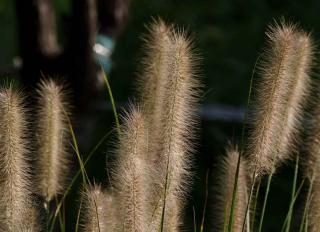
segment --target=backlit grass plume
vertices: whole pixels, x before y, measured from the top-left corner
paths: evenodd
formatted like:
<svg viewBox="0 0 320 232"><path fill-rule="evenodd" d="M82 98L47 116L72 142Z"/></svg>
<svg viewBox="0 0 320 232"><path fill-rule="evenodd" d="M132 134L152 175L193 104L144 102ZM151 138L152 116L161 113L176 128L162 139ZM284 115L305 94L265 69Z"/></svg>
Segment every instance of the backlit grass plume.
<svg viewBox="0 0 320 232"><path fill-rule="evenodd" d="M194 134L195 119L200 85L196 75L197 71L197 59L192 49L191 43L184 33L180 31L172 31L171 39L172 41L172 54L170 60L170 71L166 87L166 91L162 99L159 99L165 107L162 113L162 127L159 133L161 137L160 143L152 145L156 151L158 151L157 174L159 177L154 180L159 181L157 190L159 202L158 206L154 206L158 209L153 219L156 230L163 226L164 231L178 231L184 206L182 199L188 191L190 173L192 145L192 141Z"/></svg>
<svg viewBox="0 0 320 232"><path fill-rule="evenodd" d="M10 231L14 232L19 231L31 231L35 218L32 217L34 209L32 205L31 194L31 188L30 169L28 159L30 155L28 150L26 114L23 102L23 98L21 92L15 91L11 85L8 87L0 90L0 160L0 227L1 231Z"/></svg>
<svg viewBox="0 0 320 232"><path fill-rule="evenodd" d="M157 211L153 216L153 221L149 226L149 230L157 230L161 219L161 202L160 202L163 184L161 179L163 177L158 171L163 172L163 167L159 168L158 165L161 157L160 153L163 146L164 127L166 114L165 109L167 106L165 100L170 92L168 90L170 74L172 70L173 57L172 56L173 43L172 38L172 27L167 25L160 19L156 20L148 28L148 34L144 37L145 53L142 64L144 68L142 73L139 77L138 82L138 90L143 90L138 92L146 115L146 121L148 129L148 152L145 154L148 164L155 168L152 168L153 174L153 181L149 183L151 185L149 194L150 200L148 207L148 211L152 212Z"/></svg>
<svg viewBox="0 0 320 232"><path fill-rule="evenodd" d="M63 188L67 174L67 170L68 156L66 151L68 143L68 130L67 123L68 105L66 99L66 93L63 85L59 84L54 81L49 79L50 80L42 80L38 89L39 99L38 97L37 132L36 137L39 147L38 151L37 170L38 181L41 194L47 203L53 199Z"/></svg>
<svg viewBox="0 0 320 232"><path fill-rule="evenodd" d="M111 196L102 190L101 186L97 185L89 186L84 193L84 212L82 220L83 226L83 231L88 232L103 232L114 231L113 224L114 217L113 217L112 213L114 213L114 208L112 205L112 200Z"/></svg>
<svg viewBox="0 0 320 232"><path fill-rule="evenodd" d="M312 44L308 35L298 30L296 26L283 24L271 26L267 34L269 41L268 47L264 55L263 62L261 62L261 78L257 87L254 114L251 133L249 139L249 144L248 151L250 160L250 164L257 175L272 172L273 168L288 158L293 151L294 140L299 127L303 105L310 88L310 79L309 75L313 58Z"/></svg>
<svg viewBox="0 0 320 232"><path fill-rule="evenodd" d="M301 123L303 115L303 111L306 104L311 91L311 74L315 59L314 55L314 46L312 41L309 35L302 31L298 31L296 35L295 42L295 49L296 55L294 58L294 63L292 67L292 81L291 86L287 86L292 90L288 97L288 106L286 110L287 116L285 123L283 127L283 139L280 144L280 154L285 155L288 151L294 154L294 149L297 144L299 136L299 129L301 129Z"/></svg>
<svg viewBox="0 0 320 232"><path fill-rule="evenodd" d="M211 221L211 225L212 231L225 231L227 226L231 207L235 177L239 153L237 148L232 147L227 149L227 156L222 158L224 159L219 162L216 169L214 169L218 171L213 172L213 178L216 182L213 186L212 191L213 197L212 195L213 200L212 211L213 217ZM248 181L247 164L245 160L241 159L239 170L237 189L236 196L236 202L234 214L233 229L232 231L237 232L241 232L243 224L246 208L248 201Z"/></svg>
<svg viewBox="0 0 320 232"><path fill-rule="evenodd" d="M166 106L164 100L167 96L168 92L168 83L172 65L172 27L167 25L160 19L155 21L148 27L149 33L144 37L145 52L145 56L143 60L142 65L144 68L143 72L138 80L138 87L139 93L146 115L148 115L147 120L149 131L149 142L150 146L148 150L148 159L152 162L157 162L159 154L158 148L160 143L162 143L161 137L164 121L163 119L164 115L164 110Z"/></svg>
<svg viewBox="0 0 320 232"><path fill-rule="evenodd" d="M114 188L114 200L117 205L117 211L115 215L117 222L117 227L118 231L136 232L148 231L146 229L150 219L146 208L147 202L149 199L147 195L148 191L148 168L146 164L145 157L147 150L147 134L145 120L140 109L132 106L127 114L123 118L123 122L119 139L119 146L117 150L117 156L118 162L114 170L114 180L113 184Z"/></svg>

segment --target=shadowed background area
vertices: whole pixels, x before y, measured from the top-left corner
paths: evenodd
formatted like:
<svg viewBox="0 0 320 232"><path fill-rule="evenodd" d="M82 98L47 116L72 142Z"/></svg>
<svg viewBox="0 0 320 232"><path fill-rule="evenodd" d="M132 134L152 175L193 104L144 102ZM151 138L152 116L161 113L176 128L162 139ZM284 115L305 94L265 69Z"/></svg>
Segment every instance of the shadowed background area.
<svg viewBox="0 0 320 232"><path fill-rule="evenodd" d="M41 35L47 35L41 48L41 40L36 35L41 27L36 19L32 22L35 7L30 4L35 1L15 0L0 0L0 78L1 82L11 79L24 84L26 89L32 88L41 75L57 76L69 82L73 93L75 105L74 123L82 152L85 157L104 134L114 128L114 120L111 106L104 84L101 80L98 66L102 65L107 71L114 97L120 112L122 107L126 107L129 99L133 100L136 95L134 90L136 77L140 73L143 43L141 38L146 31L145 25L151 22L153 18L161 17L166 21L185 29L193 39L196 48L201 57L201 79L205 85L201 110L201 132L198 139L197 151L194 156L195 164L195 175L193 189L189 196L189 202L186 215L186 229L192 231L194 218L198 226L201 222L206 189L205 178L207 170L213 171L215 160L225 153L225 147L230 143L236 143L240 140L242 123L249 89L250 79L255 62L262 50L266 37L264 33L268 24L283 17L297 23L307 31L312 32L313 39L318 43L320 36L320 26L318 11L320 7L320 2L315 0L295 1L214 0L169 0L159 1L153 0L119 1L101 0L93 7L90 0L75 1L70 0L38 1L39 7L44 2L52 4L49 11L40 11L50 18L53 13L54 22L46 22ZM288 206L292 179L293 165L281 168L272 185L263 231L280 231ZM87 167L89 176L97 182L107 183L106 155L112 159L113 138L109 138L90 161ZM67 206L79 204L72 199L77 198L76 187L67 202ZM75 217L71 211L67 223L72 225ZM209 209L204 222L212 221ZM102 52L109 61L103 64L103 57L97 57ZM53 30L56 35L54 41L50 35ZM100 44L109 49L110 53L104 51ZM79 167L74 161L73 172ZM48 25L53 28L46 31ZM118 6L111 3L116 1ZM103 38L102 42L96 38Z"/></svg>

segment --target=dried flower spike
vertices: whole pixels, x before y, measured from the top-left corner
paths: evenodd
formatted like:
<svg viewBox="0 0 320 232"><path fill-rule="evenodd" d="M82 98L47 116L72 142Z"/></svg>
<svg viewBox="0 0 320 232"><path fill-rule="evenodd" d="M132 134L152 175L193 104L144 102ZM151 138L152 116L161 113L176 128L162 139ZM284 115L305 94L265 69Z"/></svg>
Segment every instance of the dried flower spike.
<svg viewBox="0 0 320 232"><path fill-rule="evenodd" d="M200 85L197 75L197 60L192 48L191 43L184 33L180 31L172 31L172 53L170 61L170 70L165 94L161 100L165 107L161 117L163 125L160 132L161 138L159 143L153 146L158 155L157 159L158 177L154 179L160 183L156 183L158 195L156 199L160 199L157 208L158 209L155 215L153 223L157 229L164 216L164 231L175 231L179 230L184 205L183 202L184 195L188 190L190 179L190 175L191 159L190 155L193 150L193 146L192 142L194 135L195 121Z"/></svg>
<svg viewBox="0 0 320 232"><path fill-rule="evenodd" d="M147 201L150 200L147 196L148 190L148 167L144 158L147 151L147 137L145 123L143 115L139 108L131 106L129 111L123 118L124 122L122 126L119 141L119 146L117 152L118 163L114 170L114 180L113 185L115 189L114 200L117 204L117 209L116 216L118 223L117 228L122 231L135 232L141 232L145 231L149 221L148 211L146 209Z"/></svg>
<svg viewBox="0 0 320 232"><path fill-rule="evenodd" d="M39 99L37 129L37 141L39 146L37 163L38 179L40 189L40 193L47 202L51 201L55 196L61 192L65 183L67 172L68 156L66 151L68 143L68 128L67 124L68 106L66 99L66 93L64 87L52 80L42 80L38 89Z"/></svg>
<svg viewBox="0 0 320 232"><path fill-rule="evenodd" d="M14 90L11 84L9 87L0 89L0 129L1 133L0 138L0 176L1 180L0 185L0 227L1 231L10 231L12 232L19 231L30 228L30 224L35 222L36 218L30 218L30 215L35 215L31 212L34 210L32 203L30 184L31 183L29 162L27 158L29 154L27 146L28 143L27 138L28 135L25 109L23 105L23 98L21 93Z"/></svg>
<svg viewBox="0 0 320 232"><path fill-rule="evenodd" d="M312 44L306 34L298 30L295 26L283 24L272 26L267 34L269 38L269 47L265 55L264 60L261 65L261 79L257 89L258 90L255 102L255 108L251 133L249 139L249 143L248 150L250 164L255 171L257 175L261 175L272 172L280 163L288 159L294 151L294 146L301 119L304 104L310 89L310 79L309 75L313 56Z"/></svg>

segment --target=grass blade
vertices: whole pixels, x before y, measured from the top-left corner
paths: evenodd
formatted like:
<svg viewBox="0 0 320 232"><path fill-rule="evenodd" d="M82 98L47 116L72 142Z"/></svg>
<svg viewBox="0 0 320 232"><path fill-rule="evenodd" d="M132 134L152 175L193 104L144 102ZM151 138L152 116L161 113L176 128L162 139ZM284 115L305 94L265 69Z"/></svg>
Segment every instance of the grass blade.
<svg viewBox="0 0 320 232"><path fill-rule="evenodd" d="M297 155L296 158L295 170L294 174L293 187L292 185L291 200L288 215L288 221L286 229L286 232L289 232L290 230L292 215L293 208L294 204L293 199L294 201L296 188L297 181L299 162L299 155Z"/></svg>

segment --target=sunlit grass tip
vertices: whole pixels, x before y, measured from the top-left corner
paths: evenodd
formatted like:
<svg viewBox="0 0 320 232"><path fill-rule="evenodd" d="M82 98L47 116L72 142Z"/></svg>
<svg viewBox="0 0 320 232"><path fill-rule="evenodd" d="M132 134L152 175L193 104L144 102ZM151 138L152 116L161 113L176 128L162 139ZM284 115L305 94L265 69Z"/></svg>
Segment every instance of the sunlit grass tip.
<svg viewBox="0 0 320 232"><path fill-rule="evenodd" d="M248 141L248 146L249 164L258 176L273 172L277 166L290 158L290 154L294 154L294 146L302 116L304 104L310 89L310 71L313 59L313 47L308 35L301 31L295 25L282 22L279 24L276 23L270 27L267 33L268 41L268 45L263 55L262 61L260 64L260 78L258 82L254 100L253 101L254 105L250 134Z"/></svg>
<svg viewBox="0 0 320 232"><path fill-rule="evenodd" d="M149 175L148 166L145 157L147 150L147 134L144 116L140 108L136 106L131 105L126 113L122 117L123 122L121 126L118 146L116 152L117 158L117 162L113 170L112 177L112 185L114 188L114 200L117 204L116 212L117 224L117 228L128 232L147 231L147 226L150 219L150 211L147 210L147 202L151 200L147 195L150 182L148 181Z"/></svg>
<svg viewBox="0 0 320 232"><path fill-rule="evenodd" d="M68 102L67 91L64 85L52 79L47 79L40 82L37 90L38 96L38 100L36 132L36 139L38 147L37 172L37 178L39 185L40 196L41 194L47 203L60 193L64 188L67 176L69 159L67 151L67 148L70 135L69 134L68 119L70 111Z"/></svg>

